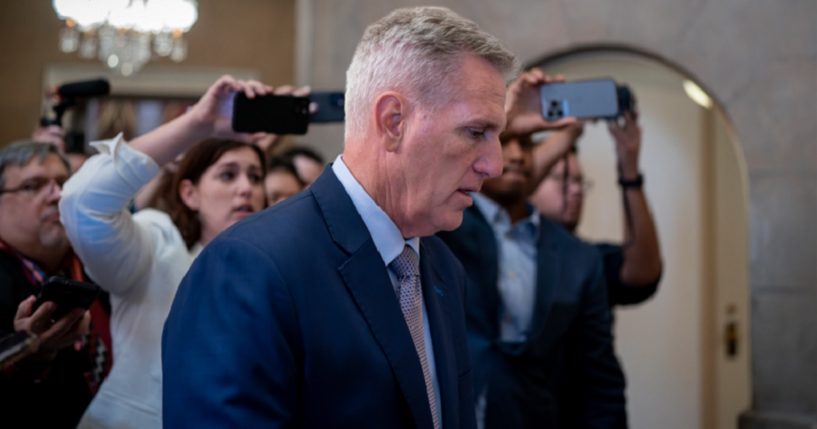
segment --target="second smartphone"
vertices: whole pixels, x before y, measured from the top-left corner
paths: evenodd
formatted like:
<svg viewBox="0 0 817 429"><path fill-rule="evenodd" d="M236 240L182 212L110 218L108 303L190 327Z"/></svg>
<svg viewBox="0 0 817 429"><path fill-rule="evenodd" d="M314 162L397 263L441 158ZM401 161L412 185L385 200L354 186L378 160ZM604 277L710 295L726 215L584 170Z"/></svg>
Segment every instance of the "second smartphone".
<svg viewBox="0 0 817 429"><path fill-rule="evenodd" d="M548 84L540 87L540 96L543 116L550 121L554 121L564 117L576 117L580 119L613 119L621 114L616 82L611 79L597 79L593 80L584 80L569 82Z"/></svg>

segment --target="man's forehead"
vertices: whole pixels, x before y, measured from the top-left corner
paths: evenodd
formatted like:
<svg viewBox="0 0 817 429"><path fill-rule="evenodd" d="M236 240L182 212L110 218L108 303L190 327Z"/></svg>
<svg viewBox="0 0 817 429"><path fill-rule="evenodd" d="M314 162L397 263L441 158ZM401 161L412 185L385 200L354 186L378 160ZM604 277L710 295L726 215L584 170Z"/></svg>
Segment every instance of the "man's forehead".
<svg viewBox="0 0 817 429"><path fill-rule="evenodd" d="M498 88L481 83L474 85L461 85L462 93L456 94L454 98L467 107L469 111L474 117L500 129L504 128L506 119L504 109L505 96L504 87Z"/></svg>
<svg viewBox="0 0 817 429"><path fill-rule="evenodd" d="M68 170L60 158L56 154L50 153L43 158L35 157L23 166L12 165L5 168L4 177L7 180L12 177L19 177L24 180L29 177L48 173L68 176Z"/></svg>

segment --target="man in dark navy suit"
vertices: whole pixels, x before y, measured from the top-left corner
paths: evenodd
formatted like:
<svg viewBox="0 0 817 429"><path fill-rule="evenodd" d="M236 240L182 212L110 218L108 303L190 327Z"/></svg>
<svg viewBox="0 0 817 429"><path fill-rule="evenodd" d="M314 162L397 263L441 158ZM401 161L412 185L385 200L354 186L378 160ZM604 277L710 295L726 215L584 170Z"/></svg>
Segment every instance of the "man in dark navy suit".
<svg viewBox="0 0 817 429"><path fill-rule="evenodd" d="M204 249L180 286L163 334L164 424L169 427L470 428L475 427L471 368L467 352L462 298L466 279L460 264L434 233L459 227L463 212L484 180L501 172L499 134L505 123L505 74L513 69L514 56L474 24L443 8L400 9L367 28L347 72L345 145L343 154L305 191L229 229Z"/></svg>
<svg viewBox="0 0 817 429"><path fill-rule="evenodd" d="M561 226L546 219L527 202L534 180L531 132L549 127L543 120L538 104L538 88L549 80L537 69L524 74L510 86L508 124L502 138L504 168L500 177L486 181L482 194L474 194L475 204L465 211L462 226L456 230L439 234L461 261L469 277L466 306L469 346L473 364L477 421L482 428L626 428L623 373L613 352L610 311L608 306L600 256L593 247L582 243Z"/></svg>

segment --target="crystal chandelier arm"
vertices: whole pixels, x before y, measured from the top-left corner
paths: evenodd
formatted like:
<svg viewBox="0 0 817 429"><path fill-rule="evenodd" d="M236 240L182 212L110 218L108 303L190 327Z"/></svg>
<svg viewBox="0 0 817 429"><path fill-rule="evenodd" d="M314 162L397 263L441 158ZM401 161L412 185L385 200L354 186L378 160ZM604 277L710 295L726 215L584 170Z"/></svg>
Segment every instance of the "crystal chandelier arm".
<svg viewBox="0 0 817 429"><path fill-rule="evenodd" d="M152 58L151 45L157 56L167 57L176 62L182 62L187 56L188 48L185 33L189 31L198 19L197 0L52 0L53 7L58 17L64 21L64 26L59 35L59 48L65 53L78 52L82 58L99 58L110 68L118 71L124 76L129 76L139 71Z"/></svg>

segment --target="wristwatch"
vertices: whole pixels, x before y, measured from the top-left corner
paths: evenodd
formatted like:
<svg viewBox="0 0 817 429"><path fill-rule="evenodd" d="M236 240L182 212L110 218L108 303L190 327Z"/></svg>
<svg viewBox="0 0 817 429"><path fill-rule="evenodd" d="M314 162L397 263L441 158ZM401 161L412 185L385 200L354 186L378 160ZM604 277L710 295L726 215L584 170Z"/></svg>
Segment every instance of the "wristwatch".
<svg viewBox="0 0 817 429"><path fill-rule="evenodd" d="M634 179L625 179L619 176L618 183L622 189L638 189L642 188L644 180L643 176L640 172Z"/></svg>

